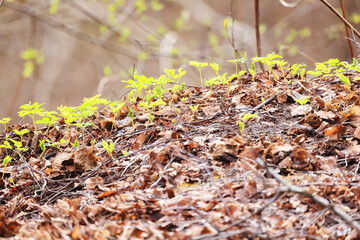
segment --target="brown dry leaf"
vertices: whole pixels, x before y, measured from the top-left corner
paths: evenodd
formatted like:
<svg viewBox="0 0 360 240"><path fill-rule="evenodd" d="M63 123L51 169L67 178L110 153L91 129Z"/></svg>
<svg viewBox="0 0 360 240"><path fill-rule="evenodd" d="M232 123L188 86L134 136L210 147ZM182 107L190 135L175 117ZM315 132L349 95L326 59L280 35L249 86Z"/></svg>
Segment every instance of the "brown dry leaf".
<svg viewBox="0 0 360 240"><path fill-rule="evenodd" d="M347 157L355 156L359 155L360 151L360 145L352 145L354 146L350 146L345 149L340 151L342 153Z"/></svg>
<svg viewBox="0 0 360 240"><path fill-rule="evenodd" d="M71 233L71 236L73 240L77 240L80 239L80 225L76 225Z"/></svg>
<svg viewBox="0 0 360 240"><path fill-rule="evenodd" d="M278 103L281 103L279 104L287 102L288 94L286 91L276 96Z"/></svg>
<svg viewBox="0 0 360 240"><path fill-rule="evenodd" d="M291 111L291 116L298 116L305 115L311 112L312 108L310 105L305 105L303 106L299 105L294 107L293 107Z"/></svg>
<svg viewBox="0 0 360 240"><path fill-rule="evenodd" d="M357 127L354 132L354 137L358 139L360 139L360 127Z"/></svg>
<svg viewBox="0 0 360 240"><path fill-rule="evenodd" d="M246 140L242 137L240 136L236 136L230 139L225 139L222 141L215 141L211 144L215 144L215 149L213 153L212 154L214 159L222 159L222 158L227 161L235 161L239 153L240 148L241 148L246 144Z"/></svg>
<svg viewBox="0 0 360 240"><path fill-rule="evenodd" d="M111 196L115 195L117 192L116 190L110 190L112 191L108 191L98 194L97 198L100 200L101 199Z"/></svg>
<svg viewBox="0 0 360 240"><path fill-rule="evenodd" d="M320 169L329 171L333 171L338 169L337 164L336 157L334 156L322 157L324 156L317 156L320 165Z"/></svg>
<svg viewBox="0 0 360 240"><path fill-rule="evenodd" d="M0 214L0 237L8 238L12 237L18 233L21 226L21 224L16 221L9 218L3 215L3 214L4 213Z"/></svg>
<svg viewBox="0 0 360 240"><path fill-rule="evenodd" d="M151 137L151 132L145 132L147 133L142 132L144 133L140 133L137 137L135 141L132 146L132 149L135 150L139 150L148 139L150 135Z"/></svg>
<svg viewBox="0 0 360 240"><path fill-rule="evenodd" d="M296 161L303 161L303 162L307 161L310 155L310 154L306 149L299 147L298 147L294 149L294 157Z"/></svg>
<svg viewBox="0 0 360 240"><path fill-rule="evenodd" d="M75 152L74 163L76 168L82 170L90 170L94 169L97 165L98 163L99 157L96 156L93 148L91 147L89 147L81 149Z"/></svg>
<svg viewBox="0 0 360 240"><path fill-rule="evenodd" d="M64 166L74 165L74 153L59 153L61 154L57 154L51 164L51 167L53 171L61 171Z"/></svg>
<svg viewBox="0 0 360 240"><path fill-rule="evenodd" d="M325 107L326 102L319 96L316 96L315 99L318 104L320 108L320 109L324 109Z"/></svg>
<svg viewBox="0 0 360 240"><path fill-rule="evenodd" d="M260 156L261 155L260 153L262 149L262 147L260 146L254 147L246 146L242 152L240 154L240 158L251 159L251 160L255 160L255 158Z"/></svg>
<svg viewBox="0 0 360 240"><path fill-rule="evenodd" d="M178 112L176 108L174 108L176 107L166 106L161 110L153 113L154 115L161 116L174 117L178 115Z"/></svg>
<svg viewBox="0 0 360 240"><path fill-rule="evenodd" d="M339 125L341 124L337 125L336 125L332 127L325 129L324 134L329 137L334 140L337 140L340 135L345 131L346 127L343 125Z"/></svg>
<svg viewBox="0 0 360 240"><path fill-rule="evenodd" d="M280 168L285 169L290 169L292 167L293 163L292 159L289 157L287 157L284 159L278 164Z"/></svg>
<svg viewBox="0 0 360 240"><path fill-rule="evenodd" d="M357 127L360 127L360 106L352 106L350 110L346 112L343 112L342 111L341 116L345 122L346 121L348 120L355 123L350 123L353 125Z"/></svg>
<svg viewBox="0 0 360 240"><path fill-rule="evenodd" d="M212 117L216 115L220 110L220 106L216 105L214 106L209 106L201 108L201 109L204 113L206 117Z"/></svg>
<svg viewBox="0 0 360 240"><path fill-rule="evenodd" d="M314 112L315 114L316 115L323 119L331 120L335 118L336 116L333 112L329 111L325 111L322 110Z"/></svg>

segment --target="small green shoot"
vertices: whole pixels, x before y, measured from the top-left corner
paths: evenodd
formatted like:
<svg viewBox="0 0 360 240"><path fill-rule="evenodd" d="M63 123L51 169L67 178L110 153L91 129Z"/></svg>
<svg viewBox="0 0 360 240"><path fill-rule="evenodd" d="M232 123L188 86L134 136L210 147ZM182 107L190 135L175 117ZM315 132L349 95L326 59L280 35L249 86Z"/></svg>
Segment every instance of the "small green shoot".
<svg viewBox="0 0 360 240"><path fill-rule="evenodd" d="M309 97L307 96L303 99L296 99L294 100L298 103L302 106L303 106L304 115L306 115L305 105L309 102Z"/></svg>
<svg viewBox="0 0 360 240"><path fill-rule="evenodd" d="M247 57L243 57L239 59L228 60L227 62L231 62L235 64L236 75L237 73L238 75L238 64L243 63L245 63L247 59Z"/></svg>
<svg viewBox="0 0 360 240"><path fill-rule="evenodd" d="M109 141L109 143L103 140L102 141L102 145L112 159L114 160L113 153L114 147L114 143L111 141Z"/></svg>
<svg viewBox="0 0 360 240"><path fill-rule="evenodd" d="M242 136L245 128L245 124L249 119L258 117L258 115L256 114L247 114L247 113L243 115L241 119L238 123L239 125L239 129L241 133Z"/></svg>
<svg viewBox="0 0 360 240"><path fill-rule="evenodd" d="M134 114L133 109L129 107L128 109L129 111L129 116L130 116L133 128L135 127L134 122Z"/></svg>
<svg viewBox="0 0 360 240"><path fill-rule="evenodd" d="M7 165L10 161L12 158L13 157L7 156L3 159L3 164L4 168L2 176L2 180L3 179L5 174Z"/></svg>
<svg viewBox="0 0 360 240"><path fill-rule="evenodd" d="M9 117L5 118L3 118L0 120L0 124L3 124L4 126L4 131L6 131L6 127L7 129L6 124L9 123L11 120L11 118Z"/></svg>
<svg viewBox="0 0 360 240"><path fill-rule="evenodd" d="M348 90L350 92L351 92L350 85L350 81L348 77L341 73L337 73L337 75L340 79L344 85L344 88Z"/></svg>
<svg viewBox="0 0 360 240"><path fill-rule="evenodd" d="M194 106L190 105L190 107L192 114L192 118L194 118L195 113L197 110L199 106L200 105L196 105Z"/></svg>
<svg viewBox="0 0 360 240"><path fill-rule="evenodd" d="M23 129L20 131L19 131L15 129L14 128L13 132L20 137L21 141L22 139L22 138L25 134L29 133L29 130L27 129Z"/></svg>
<svg viewBox="0 0 360 240"><path fill-rule="evenodd" d="M39 140L39 144L40 148L42 151L42 152L39 157L38 159L41 159L42 156L46 150L46 140Z"/></svg>
<svg viewBox="0 0 360 240"><path fill-rule="evenodd" d="M29 115L31 118L32 119L35 131L37 131L36 127L35 116L36 115L42 116L44 113L44 109L39 107L45 104L40 104L36 102L35 101L32 105L31 102L31 101L27 104L23 104L25 105L20 106L21 111L18 112L18 113L20 117L25 117L23 116Z"/></svg>
<svg viewBox="0 0 360 240"><path fill-rule="evenodd" d="M189 64L191 66L196 66L199 71L201 83L201 87L203 88L204 87L203 83L202 72L202 68L210 65L206 62L200 62L194 61L190 61Z"/></svg>
<svg viewBox="0 0 360 240"><path fill-rule="evenodd" d="M70 143L71 145L79 150L80 146L80 145L77 139L73 142L75 143Z"/></svg>

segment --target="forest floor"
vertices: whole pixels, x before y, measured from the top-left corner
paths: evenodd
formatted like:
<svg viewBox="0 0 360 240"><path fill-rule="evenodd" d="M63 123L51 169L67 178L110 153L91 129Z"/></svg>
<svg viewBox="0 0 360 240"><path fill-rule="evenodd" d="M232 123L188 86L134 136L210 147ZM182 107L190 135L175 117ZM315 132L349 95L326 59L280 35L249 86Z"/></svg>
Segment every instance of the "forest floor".
<svg viewBox="0 0 360 240"><path fill-rule="evenodd" d="M104 107L89 119L94 123L83 132L74 128L67 129L66 124L61 122L42 134L35 134L33 127L28 124L18 124L7 129L6 133L29 149L21 155L27 160L16 159L16 152L6 169L0 169L4 174L0 181L0 237L19 239L359 239L360 203L360 176L359 172L360 134L360 109L358 81L352 81L348 89L335 75L303 80L288 76L286 80L292 80L292 84L285 84L280 71L274 69L275 77L267 72L257 73L254 83L250 75L245 75L238 81L234 79L229 92L226 84L211 88L191 87L177 93L170 104L153 113L154 119L150 124L144 110L134 102L131 106L135 113L132 124L127 105L117 114L114 128L111 115ZM66 139L58 148L50 147L39 157L42 151L37 143L41 138L57 142ZM102 140L113 142L115 147L110 155L103 147ZM10 133L15 129L21 130L26 127L30 132L21 138ZM85 143L79 150L68 143L75 139ZM347 72L346 76L352 79L359 73ZM6 156L6 149L2 148L1 159ZM304 105L299 104L299 98Z"/></svg>

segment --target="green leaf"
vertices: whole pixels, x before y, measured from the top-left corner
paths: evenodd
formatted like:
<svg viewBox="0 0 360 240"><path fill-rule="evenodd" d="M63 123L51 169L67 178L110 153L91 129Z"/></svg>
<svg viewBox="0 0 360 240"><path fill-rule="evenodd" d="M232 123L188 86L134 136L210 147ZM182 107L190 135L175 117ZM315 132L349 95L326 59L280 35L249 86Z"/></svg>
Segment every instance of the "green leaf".
<svg viewBox="0 0 360 240"><path fill-rule="evenodd" d="M50 4L49 13L51 15L53 15L57 13L58 12L59 0L51 0Z"/></svg>
<svg viewBox="0 0 360 240"><path fill-rule="evenodd" d="M111 74L111 67L109 66L105 66L103 70L104 77L105 76L110 76Z"/></svg>
<svg viewBox="0 0 360 240"><path fill-rule="evenodd" d="M34 63L31 61L26 61L24 65L23 74L22 74L24 78L28 78L29 77L33 74L35 67Z"/></svg>

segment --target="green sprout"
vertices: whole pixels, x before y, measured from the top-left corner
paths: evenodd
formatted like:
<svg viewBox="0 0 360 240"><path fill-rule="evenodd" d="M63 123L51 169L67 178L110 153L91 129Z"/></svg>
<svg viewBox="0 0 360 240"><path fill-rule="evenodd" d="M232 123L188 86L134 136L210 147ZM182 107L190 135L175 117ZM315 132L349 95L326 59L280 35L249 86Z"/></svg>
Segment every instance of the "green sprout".
<svg viewBox="0 0 360 240"><path fill-rule="evenodd" d="M40 148L42 151L42 152L39 157L39 159L40 159L46 150L46 140L39 140L39 144Z"/></svg>
<svg viewBox="0 0 360 240"><path fill-rule="evenodd" d="M348 77L341 73L337 73L337 75L340 79L344 85L344 88L348 90L350 93L351 91L350 86L350 82L349 77Z"/></svg>
<svg viewBox="0 0 360 240"><path fill-rule="evenodd" d="M102 145L112 159L114 160L113 153L114 147L114 143L111 141L109 141L109 143L103 140L102 141Z"/></svg>
<svg viewBox="0 0 360 240"><path fill-rule="evenodd" d="M250 67L248 70L252 77L252 81L254 82L255 81L256 69L255 65L253 62L251 65L251 69Z"/></svg>
<svg viewBox="0 0 360 240"><path fill-rule="evenodd" d="M207 66L210 65L206 62L200 62L194 61L190 61L189 64L191 66L196 66L199 71L201 83L201 87L203 88L204 87L203 84L202 72L202 68Z"/></svg>
<svg viewBox="0 0 360 240"><path fill-rule="evenodd" d="M4 125L4 131L6 131L6 124L10 122L11 120L11 118L9 117L5 118L2 118L0 121L0 123Z"/></svg>
<svg viewBox="0 0 360 240"><path fill-rule="evenodd" d="M35 131L37 131L36 127L35 116L36 115L42 116L44 113L44 109L39 107L45 104L40 104L36 102L35 101L32 105L31 102L31 101L27 104L23 104L25 105L20 106L20 109L24 109L18 112L18 113L20 117L25 117L23 116L29 115L31 118L32 119Z"/></svg>
<svg viewBox="0 0 360 240"><path fill-rule="evenodd" d="M112 131L114 127L116 116L119 111L123 108L126 103L127 102L121 102L116 100L108 104L109 108L110 108L109 112L113 113L114 117L113 115L113 122L111 130Z"/></svg>
<svg viewBox="0 0 360 240"><path fill-rule="evenodd" d="M14 128L13 132L20 137L21 141L22 139L22 138L25 134L29 133L29 130L27 129L23 129L20 131L19 131L15 129Z"/></svg>
<svg viewBox="0 0 360 240"><path fill-rule="evenodd" d="M306 115L305 106L309 101L309 97L307 96L303 99L296 99L294 100L298 103L303 107L304 115Z"/></svg>
<svg viewBox="0 0 360 240"><path fill-rule="evenodd" d="M192 114L192 118L194 118L195 113L197 110L199 106L200 105L196 105L194 106L190 105L190 107Z"/></svg>
<svg viewBox="0 0 360 240"><path fill-rule="evenodd" d="M60 139L60 141L58 142L48 143L47 146L50 146L56 148L62 153L63 153L62 148L61 150L61 145L65 143L66 143L68 142L64 139Z"/></svg>
<svg viewBox="0 0 360 240"><path fill-rule="evenodd" d="M243 57L239 59L228 60L227 62L231 62L235 64L236 74L238 74L238 65L241 63L245 63L245 62L247 59L247 57Z"/></svg>
<svg viewBox="0 0 360 240"><path fill-rule="evenodd" d="M3 164L4 168L2 176L2 180L3 179L5 174L7 165L10 161L12 158L13 157L7 156L3 159Z"/></svg>
<svg viewBox="0 0 360 240"><path fill-rule="evenodd" d="M80 146L80 145L77 139L73 142L75 143L70 143L71 145L79 150Z"/></svg>
<svg viewBox="0 0 360 240"><path fill-rule="evenodd" d="M256 114L249 114L245 113L242 117L240 121L238 122L240 131L242 136L244 131L245 127L245 124L249 119L258 117L258 115Z"/></svg>
<svg viewBox="0 0 360 240"><path fill-rule="evenodd" d="M135 124L134 126L134 114L133 109L129 107L128 109L129 111L129 116L130 116L133 128L134 128Z"/></svg>

